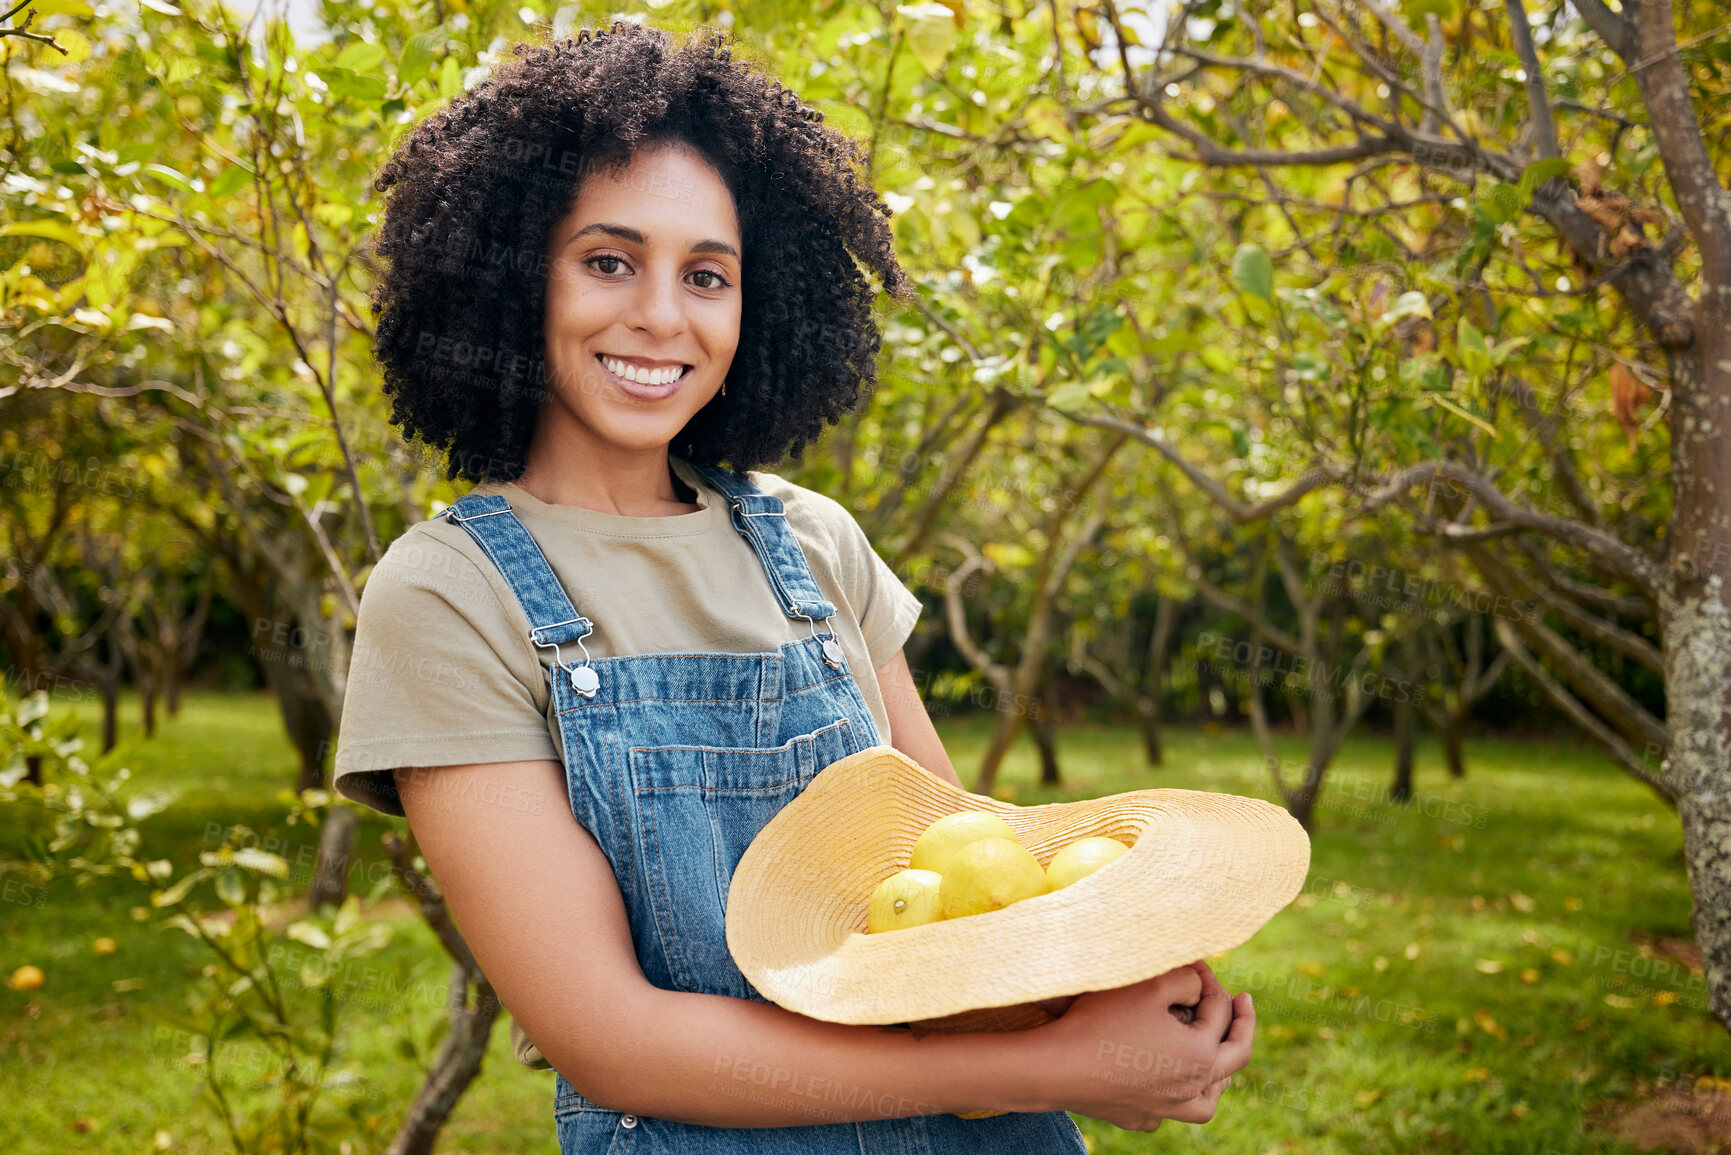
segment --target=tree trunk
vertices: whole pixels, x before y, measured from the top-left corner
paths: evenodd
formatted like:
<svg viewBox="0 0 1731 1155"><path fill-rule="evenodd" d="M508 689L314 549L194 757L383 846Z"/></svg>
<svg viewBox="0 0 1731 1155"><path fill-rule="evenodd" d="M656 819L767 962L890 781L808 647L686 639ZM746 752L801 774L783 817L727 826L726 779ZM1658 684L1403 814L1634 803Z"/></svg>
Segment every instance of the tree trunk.
<svg viewBox="0 0 1731 1155"><path fill-rule="evenodd" d="M278 703L285 730L299 757L295 792L324 786L324 764L335 729L333 710L340 712L340 699L334 707L319 687L311 664L322 655L292 646L254 645L253 652L256 664ZM298 627L317 631L318 623L304 628L270 584L272 577L261 567L247 568L243 559L228 558L232 587L242 612L254 621L253 638L269 638L272 624L280 620L292 623L286 634L292 639Z"/></svg>
<svg viewBox="0 0 1731 1155"><path fill-rule="evenodd" d="M1057 788L1062 785L1056 745L1056 661L1049 661L1046 666L1041 698L1032 706L1031 728L1039 753L1041 765L1040 786Z"/></svg>
<svg viewBox="0 0 1731 1155"><path fill-rule="evenodd" d="M1414 684L1421 670L1416 634L1409 631L1400 636L1396 644L1398 663L1393 673L1402 691L1393 702L1396 762L1391 792L1393 800L1403 802L1411 798L1417 717L1413 694Z"/></svg>
<svg viewBox="0 0 1731 1155"><path fill-rule="evenodd" d="M1022 712L1012 709L1000 708L996 713L996 721L988 749L982 760L978 774L971 788L972 793L986 795L991 793L1002 761L1020 733L1026 720Z"/></svg>
<svg viewBox="0 0 1731 1155"><path fill-rule="evenodd" d="M259 666L269 687L277 699L286 732L298 756L298 764L295 791L322 788L325 783L324 763L334 731L334 726L322 700L307 678L285 662L273 659L260 659Z"/></svg>
<svg viewBox="0 0 1731 1155"><path fill-rule="evenodd" d="M386 1151L386 1155L431 1155L442 1127L483 1065L491 1029L503 1007L451 918L444 897L434 881L415 870L407 840L392 832L383 841L396 867L398 879L409 894L419 900L422 916L453 961L447 1008L451 1028L411 1108ZM468 996L471 984L476 989L472 1005Z"/></svg>
<svg viewBox="0 0 1731 1155"><path fill-rule="evenodd" d="M1413 766L1414 760L1415 712L1410 701L1398 700L1394 703L1394 733L1396 752L1394 776L1390 794L1393 801L1404 802L1412 797Z"/></svg>
<svg viewBox="0 0 1731 1155"><path fill-rule="evenodd" d="M1696 347L1673 354L1673 472L1677 510L1669 534L1668 578L1659 605L1664 651L1668 753L1665 772L1673 788L1684 836L1685 860L1693 898L1693 921L1713 1013L1731 1027L1731 565L1731 449L1722 433L1731 417L1731 301L1724 287L1716 295L1702 291Z"/></svg>
<svg viewBox="0 0 1731 1155"><path fill-rule="evenodd" d="M1464 767L1463 744L1465 719L1463 715L1452 713L1447 716L1447 723L1442 732L1445 757L1450 778L1464 779Z"/></svg>
<svg viewBox="0 0 1731 1155"><path fill-rule="evenodd" d="M1143 680L1144 692L1137 701L1138 716L1145 754L1151 767L1163 766L1164 755L1161 731L1165 690L1165 676L1172 642L1176 634L1176 627L1180 606L1172 597L1161 596L1158 602L1154 624L1150 637Z"/></svg>
<svg viewBox="0 0 1731 1155"><path fill-rule="evenodd" d="M309 910L316 910L322 905L340 906L347 896L359 819L351 808L339 805L329 809L321 835L312 884L309 894Z"/></svg>
<svg viewBox="0 0 1731 1155"><path fill-rule="evenodd" d="M102 753L106 754L114 748L118 740L118 683L116 679L105 678L100 681L99 687L103 708L102 737Z"/></svg>
<svg viewBox="0 0 1731 1155"><path fill-rule="evenodd" d="M432 1155L440 1132L462 1096L482 1068L492 1027L502 1008L495 992L483 978L477 985L474 1007L468 1005L467 982L463 966L454 964L451 983L450 1028L434 1064L403 1123L386 1150L386 1155Z"/></svg>
<svg viewBox="0 0 1731 1155"><path fill-rule="evenodd" d="M1157 708L1150 708L1148 698L1139 699L1137 714L1141 738L1145 756L1150 767L1160 767L1164 764L1161 722Z"/></svg>

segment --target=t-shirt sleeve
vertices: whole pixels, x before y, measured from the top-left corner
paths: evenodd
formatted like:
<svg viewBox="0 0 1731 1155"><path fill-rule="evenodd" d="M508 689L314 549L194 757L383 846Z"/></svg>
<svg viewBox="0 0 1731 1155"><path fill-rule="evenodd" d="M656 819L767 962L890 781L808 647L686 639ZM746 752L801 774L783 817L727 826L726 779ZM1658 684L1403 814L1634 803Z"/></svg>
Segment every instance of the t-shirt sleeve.
<svg viewBox="0 0 1731 1155"><path fill-rule="evenodd" d="M903 646L922 613L922 603L901 581L890 567L877 553L851 512L833 499L826 499L849 601L856 608L874 672L892 659Z"/></svg>
<svg viewBox="0 0 1731 1155"><path fill-rule="evenodd" d="M335 787L342 795L390 815L404 814L390 774L396 768L559 758L534 678L545 680L542 667L489 582L470 558L428 534L411 532L393 545L368 579L359 608L335 761Z"/></svg>

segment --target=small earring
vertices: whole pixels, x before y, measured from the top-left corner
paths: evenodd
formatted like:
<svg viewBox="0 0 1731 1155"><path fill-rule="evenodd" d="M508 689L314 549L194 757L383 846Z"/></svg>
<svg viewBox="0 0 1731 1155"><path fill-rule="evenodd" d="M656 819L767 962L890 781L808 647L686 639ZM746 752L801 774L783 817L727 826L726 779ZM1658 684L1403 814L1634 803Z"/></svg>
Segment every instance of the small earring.
<svg viewBox="0 0 1731 1155"><path fill-rule="evenodd" d="M721 395L724 396L726 392L725 379L724 380L721 387Z"/></svg>

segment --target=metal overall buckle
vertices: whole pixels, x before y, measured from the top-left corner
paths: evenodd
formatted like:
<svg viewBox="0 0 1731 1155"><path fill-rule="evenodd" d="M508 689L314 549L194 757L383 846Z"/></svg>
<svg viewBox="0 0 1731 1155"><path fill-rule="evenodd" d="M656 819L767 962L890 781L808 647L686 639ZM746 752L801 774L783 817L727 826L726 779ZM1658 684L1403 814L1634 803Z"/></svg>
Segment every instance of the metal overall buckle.
<svg viewBox="0 0 1731 1155"><path fill-rule="evenodd" d="M832 667L839 667L844 659L844 653L829 624L834 614L824 619L828 636L822 639L821 649L825 662ZM792 613L807 620L813 639L818 637L815 626L815 620L808 615L799 612L797 602L789 607Z"/></svg>
<svg viewBox="0 0 1731 1155"><path fill-rule="evenodd" d="M582 664L568 669L564 664L558 643L543 643L536 638L537 630L531 629L531 641L541 648L553 648L555 652L555 665L562 670L566 670L572 689L577 693L587 698L593 698L597 692L599 684L599 676L589 663L593 660L580 636L577 641L584 655ZM541 628L550 629L582 620L580 617Z"/></svg>

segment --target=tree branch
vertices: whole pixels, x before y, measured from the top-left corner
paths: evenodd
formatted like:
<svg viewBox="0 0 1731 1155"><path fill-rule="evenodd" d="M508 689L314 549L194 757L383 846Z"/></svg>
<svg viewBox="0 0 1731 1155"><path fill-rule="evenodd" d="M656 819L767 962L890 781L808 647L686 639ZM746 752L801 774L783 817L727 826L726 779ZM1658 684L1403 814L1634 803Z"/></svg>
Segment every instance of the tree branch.
<svg viewBox="0 0 1731 1155"><path fill-rule="evenodd" d="M1666 779L1650 770L1618 735L1611 730L1550 676L1521 643L1512 626L1502 619L1496 619L1494 627L1502 647L1546 695L1575 725L1590 735L1630 774L1651 788L1674 809L1676 805L1674 789Z"/></svg>
<svg viewBox="0 0 1731 1155"><path fill-rule="evenodd" d="M951 638L958 651L1000 691L1007 691L1010 687L1008 671L997 663L975 642L968 628L962 596L962 586L977 572L991 572L994 567L990 559L985 557L966 539L954 534L946 534L941 540L964 554L965 561L953 571L946 582L944 593L948 626Z"/></svg>
<svg viewBox="0 0 1731 1155"><path fill-rule="evenodd" d="M1556 614L1570 625L1588 637L1639 663L1662 678L1665 674L1663 656L1658 648L1645 638L1589 613L1558 596L1514 567L1482 547L1468 546L1467 552L1481 572L1492 583L1522 594L1529 600Z"/></svg>
<svg viewBox="0 0 1731 1155"><path fill-rule="evenodd" d="M1182 472L1193 485L1202 491L1238 525L1249 524L1295 504L1310 492L1339 480L1344 474L1339 468L1325 464L1315 466L1283 492L1254 504L1246 504L1233 497L1223 484L1183 457L1162 433L1116 417L1063 413L1065 417L1075 423L1119 432L1152 447Z"/></svg>
<svg viewBox="0 0 1731 1155"><path fill-rule="evenodd" d="M1634 19L1642 61L1631 67L1649 114L1649 126L1657 142L1679 211L1700 249L1703 261L1704 294L1720 286L1719 292L1731 291L1731 196L1720 183L1690 97L1690 84L1679 55L1671 0L1643 0Z"/></svg>
<svg viewBox="0 0 1731 1155"><path fill-rule="evenodd" d="M1539 158L1553 158L1559 156L1560 150L1542 71L1524 5L1524 0L1504 0L1509 17L1512 43L1522 62L1531 123L1534 150Z"/></svg>
<svg viewBox="0 0 1731 1155"><path fill-rule="evenodd" d="M1513 501L1484 476L1455 461L1431 461L1403 469L1381 487L1366 496L1362 511L1368 513L1404 495L1414 485L1445 479L1463 487L1497 517L1518 527L1540 532L1581 550L1654 597L1662 581L1658 566L1647 557L1606 532L1574 521L1544 514Z"/></svg>
<svg viewBox="0 0 1731 1155"><path fill-rule="evenodd" d="M1601 0L1570 0L1573 6L1585 21L1618 56L1626 62L1635 52L1634 30L1629 20L1613 11Z"/></svg>

